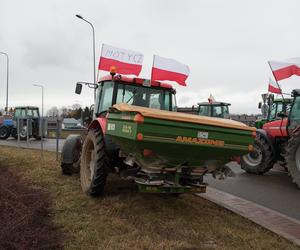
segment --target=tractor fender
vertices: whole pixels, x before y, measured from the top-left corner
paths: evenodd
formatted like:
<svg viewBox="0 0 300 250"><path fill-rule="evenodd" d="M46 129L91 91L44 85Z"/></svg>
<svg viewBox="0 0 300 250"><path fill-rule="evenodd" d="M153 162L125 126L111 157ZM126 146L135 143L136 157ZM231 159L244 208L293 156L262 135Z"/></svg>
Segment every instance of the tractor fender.
<svg viewBox="0 0 300 250"><path fill-rule="evenodd" d="M80 135L70 134L66 139L62 149L61 156L61 163L64 164L72 164L78 161L80 157L82 145L82 138Z"/></svg>
<svg viewBox="0 0 300 250"><path fill-rule="evenodd" d="M107 118L105 117L100 117L96 119L92 121L92 122L89 126L88 130L93 129L100 129L102 132L104 136L104 143L107 155L110 156L114 155L117 151L118 153L119 148L112 140L109 136L105 135L106 130Z"/></svg>
<svg viewBox="0 0 300 250"><path fill-rule="evenodd" d="M92 129L101 128L102 131L105 136L106 128L107 118L105 117L100 117L92 121L88 128L88 130Z"/></svg>
<svg viewBox="0 0 300 250"><path fill-rule="evenodd" d="M270 146L273 154L273 158L275 158L276 152L276 150L274 146L275 145L274 140L274 138L268 135L268 133L263 129L257 129L256 132L258 134L265 139Z"/></svg>

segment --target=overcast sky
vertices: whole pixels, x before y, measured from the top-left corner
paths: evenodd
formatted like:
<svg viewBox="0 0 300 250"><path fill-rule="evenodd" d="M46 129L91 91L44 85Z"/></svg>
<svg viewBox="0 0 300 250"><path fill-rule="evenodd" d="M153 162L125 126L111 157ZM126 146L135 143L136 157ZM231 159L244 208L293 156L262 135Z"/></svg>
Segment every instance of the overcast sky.
<svg viewBox="0 0 300 250"><path fill-rule="evenodd" d="M267 61L271 59L277 60L300 56L300 46L299 17L300 1L294 0L264 0L243 1L239 0L117 0L112 1L90 0L81 1L77 0L34 0L0 0L0 50L10 55L9 106L22 105L39 105L41 101L41 90L31 85L36 83L45 85L45 108L53 106L67 106L76 103L83 105L91 105L93 100L93 92L85 87L81 96L74 94L75 82L80 81L93 81L92 50L92 35L90 25L76 18L74 14L80 14L94 24L96 35L96 55L97 65L102 43L138 51L144 54L143 69L140 76L144 78L150 78L153 54L175 59L188 65L191 71L187 87L181 87L174 82L173 86L177 89L177 100L180 106L188 106L207 99L211 92L216 100L232 102L231 111L241 113L258 113L257 104L261 99L260 94L267 91L268 79L271 74ZM0 55L0 108L5 107L6 91L6 61L4 56ZM284 92L289 92L294 88L300 88L300 78L294 77L280 82Z"/></svg>

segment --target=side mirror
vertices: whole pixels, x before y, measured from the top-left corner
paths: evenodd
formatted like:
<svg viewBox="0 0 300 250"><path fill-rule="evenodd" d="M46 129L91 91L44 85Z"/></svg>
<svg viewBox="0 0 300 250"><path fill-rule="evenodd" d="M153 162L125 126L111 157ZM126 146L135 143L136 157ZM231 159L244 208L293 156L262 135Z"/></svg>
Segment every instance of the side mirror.
<svg viewBox="0 0 300 250"><path fill-rule="evenodd" d="M258 104L258 109L261 109L262 105L262 103L260 101Z"/></svg>
<svg viewBox="0 0 300 250"><path fill-rule="evenodd" d="M80 93L81 95L82 88L82 84L81 83L77 83L76 86L75 93L79 95Z"/></svg>

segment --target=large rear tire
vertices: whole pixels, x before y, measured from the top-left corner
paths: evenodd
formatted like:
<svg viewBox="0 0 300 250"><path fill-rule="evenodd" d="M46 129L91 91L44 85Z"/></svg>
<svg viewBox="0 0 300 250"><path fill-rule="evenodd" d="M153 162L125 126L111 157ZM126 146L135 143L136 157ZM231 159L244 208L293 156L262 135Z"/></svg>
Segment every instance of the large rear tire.
<svg viewBox="0 0 300 250"><path fill-rule="evenodd" d="M10 134L10 128L8 126L4 125L3 124L0 128L0 139L5 140L8 138L9 138Z"/></svg>
<svg viewBox="0 0 300 250"><path fill-rule="evenodd" d="M300 132L298 132L295 134L289 139L287 148L287 152L286 157L287 167L289 171L294 183L300 188Z"/></svg>
<svg viewBox="0 0 300 250"><path fill-rule="evenodd" d="M94 130L90 130L87 135L84 141L81 155L80 174L81 184L83 191L87 194L91 196L99 196L103 194L104 189L106 182L107 177L109 170L107 156L105 150L104 137L100 129L96 129Z"/></svg>
<svg viewBox="0 0 300 250"><path fill-rule="evenodd" d="M271 146L265 138L259 134L257 134L257 135L254 142L254 151L249 153L248 154L241 157L241 168L245 170L247 173L256 174L263 174L269 171L273 166L275 162Z"/></svg>

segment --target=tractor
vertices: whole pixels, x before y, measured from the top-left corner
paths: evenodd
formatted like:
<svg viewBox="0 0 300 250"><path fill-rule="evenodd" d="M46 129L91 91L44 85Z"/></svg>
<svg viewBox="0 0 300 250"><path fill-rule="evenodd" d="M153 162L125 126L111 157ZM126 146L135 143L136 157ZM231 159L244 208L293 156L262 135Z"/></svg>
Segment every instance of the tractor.
<svg viewBox="0 0 300 250"><path fill-rule="evenodd" d="M29 132L28 138L33 137L39 140L41 139L40 132L40 118L39 109L38 107L26 106L20 106L15 108L14 114L12 120L8 121L0 126L0 139L6 139L10 137L11 136L17 139L18 138L17 125L18 121L20 126L19 135L21 140L26 140L27 138L27 133ZM27 120L30 123L28 124L27 124ZM29 126L29 128L28 129L27 125Z"/></svg>
<svg viewBox="0 0 300 250"><path fill-rule="evenodd" d="M89 126L87 134L83 141L80 135L69 135L63 146L61 156L61 165L62 173L68 175L79 172L82 191L91 196L98 196L103 194L108 173L116 173L123 179L134 181L141 192L150 193L165 193L177 195L187 192L205 192L206 185L203 181L203 177L206 173L210 173L214 176L223 178L233 172L225 165L237 156L243 155L252 150L255 136L255 129L238 122L226 119L219 119L176 112L175 91L170 84L138 78L132 78L116 74L112 71L110 75L101 79L98 84L84 83L97 91L97 97L95 101L94 119ZM82 89L82 83L77 83L75 93L80 94Z"/></svg>
<svg viewBox="0 0 300 250"><path fill-rule="evenodd" d="M215 117L219 118L230 119L229 111L229 107L231 104L223 102L201 102L203 103L198 103L198 115L204 116Z"/></svg>
<svg viewBox="0 0 300 250"><path fill-rule="evenodd" d="M195 108L195 106L189 107L178 107L177 110L178 112L187 113L203 116L214 117L228 119L230 119L229 108L231 104L223 102L219 102L213 101L215 102L203 102L199 103Z"/></svg>
<svg viewBox="0 0 300 250"><path fill-rule="evenodd" d="M292 90L292 99L288 99L280 100L270 101L271 107L266 122L263 124L262 129L257 129L257 134L254 145L255 150L246 155L241 158L241 166L246 172L256 174L263 174L270 170L277 161L288 169L293 180L300 189L300 111L300 89Z"/></svg>
<svg viewBox="0 0 300 250"><path fill-rule="evenodd" d="M288 114L290 110L293 99L291 98L287 98L281 99L283 98L274 99L274 95L272 94L262 94L263 102L259 102L258 108L261 109L262 113L262 118L255 121L255 127L259 129L262 129L263 125L268 122L280 119L282 118L280 117L282 113L288 115Z"/></svg>

